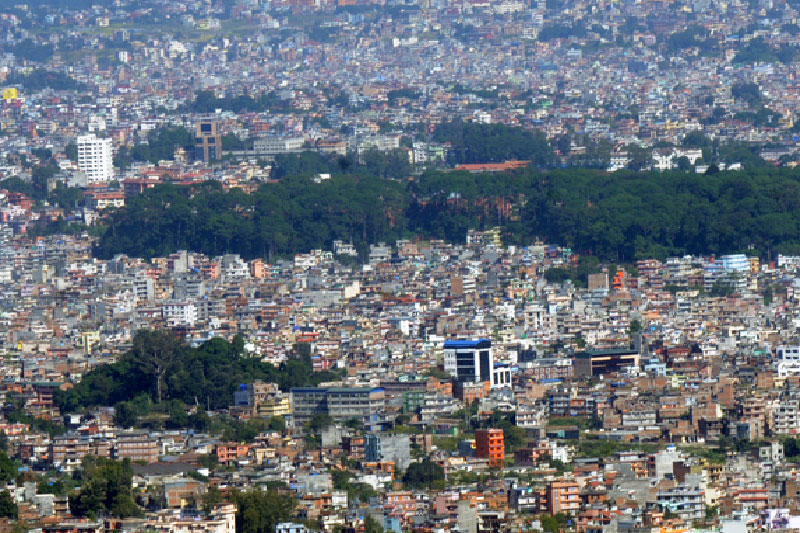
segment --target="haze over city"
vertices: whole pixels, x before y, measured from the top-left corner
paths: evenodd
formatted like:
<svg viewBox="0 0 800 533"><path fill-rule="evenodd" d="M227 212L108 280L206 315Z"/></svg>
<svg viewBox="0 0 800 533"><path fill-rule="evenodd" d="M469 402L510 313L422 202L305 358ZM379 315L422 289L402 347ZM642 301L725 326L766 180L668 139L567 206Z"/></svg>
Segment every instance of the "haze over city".
<svg viewBox="0 0 800 533"><path fill-rule="evenodd" d="M799 2L789 1L327 0L19 0L0 7L0 533L511 533L647 533L793 531L800 529L800 300L800 233Z"/></svg>

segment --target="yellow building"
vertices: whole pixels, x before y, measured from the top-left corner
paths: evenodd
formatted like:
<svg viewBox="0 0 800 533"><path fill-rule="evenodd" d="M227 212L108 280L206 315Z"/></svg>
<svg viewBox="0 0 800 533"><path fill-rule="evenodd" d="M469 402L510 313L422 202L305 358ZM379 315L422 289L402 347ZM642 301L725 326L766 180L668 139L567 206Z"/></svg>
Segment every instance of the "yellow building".
<svg viewBox="0 0 800 533"><path fill-rule="evenodd" d="M278 397L273 397L265 400L257 406L257 413L259 417L286 416L291 414L291 407L289 394Z"/></svg>
<svg viewBox="0 0 800 533"><path fill-rule="evenodd" d="M93 346L100 344L100 335L99 331L96 330L92 331L85 331L81 333L81 346L87 354L91 352Z"/></svg>

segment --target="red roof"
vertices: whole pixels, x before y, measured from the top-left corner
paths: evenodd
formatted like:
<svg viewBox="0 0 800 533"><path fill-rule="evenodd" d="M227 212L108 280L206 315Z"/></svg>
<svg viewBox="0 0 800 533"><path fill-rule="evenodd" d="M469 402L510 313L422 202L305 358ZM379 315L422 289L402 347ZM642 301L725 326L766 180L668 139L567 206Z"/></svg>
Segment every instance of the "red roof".
<svg viewBox="0 0 800 533"><path fill-rule="evenodd" d="M502 163L488 163L466 164L461 164L456 166L456 170L460 170L474 172L481 172L479 171L492 172L512 170L525 167L529 165L530 161L509 160Z"/></svg>

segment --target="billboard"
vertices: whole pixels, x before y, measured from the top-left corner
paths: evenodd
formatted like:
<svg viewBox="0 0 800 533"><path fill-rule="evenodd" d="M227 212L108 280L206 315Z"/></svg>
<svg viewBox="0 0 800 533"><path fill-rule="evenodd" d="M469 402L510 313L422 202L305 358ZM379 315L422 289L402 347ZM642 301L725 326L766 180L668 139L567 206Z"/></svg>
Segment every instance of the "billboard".
<svg viewBox="0 0 800 533"><path fill-rule="evenodd" d="M16 88L4 88L2 91L2 99L5 100L16 100L18 97L18 92Z"/></svg>

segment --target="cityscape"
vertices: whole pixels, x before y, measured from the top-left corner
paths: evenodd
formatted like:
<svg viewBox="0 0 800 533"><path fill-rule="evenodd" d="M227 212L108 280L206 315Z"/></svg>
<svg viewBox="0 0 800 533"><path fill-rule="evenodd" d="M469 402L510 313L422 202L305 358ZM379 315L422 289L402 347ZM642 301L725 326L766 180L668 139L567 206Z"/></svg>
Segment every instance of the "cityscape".
<svg viewBox="0 0 800 533"><path fill-rule="evenodd" d="M800 85L800 3L796 0L14 0L0 5L0 531L11 533L652 533L798 531L800 526L800 302Z"/></svg>

